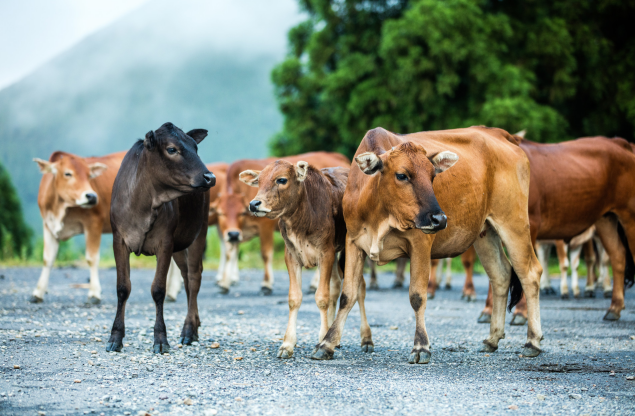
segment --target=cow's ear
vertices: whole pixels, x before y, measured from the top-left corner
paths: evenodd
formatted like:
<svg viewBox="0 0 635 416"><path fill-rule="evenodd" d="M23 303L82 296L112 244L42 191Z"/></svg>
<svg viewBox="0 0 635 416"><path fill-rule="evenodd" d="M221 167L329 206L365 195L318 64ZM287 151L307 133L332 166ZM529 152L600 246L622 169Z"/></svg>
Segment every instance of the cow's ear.
<svg viewBox="0 0 635 416"><path fill-rule="evenodd" d="M56 174L57 170L54 164L48 161L43 160L38 158L34 158L33 161L35 161L38 165L41 172L42 173L51 173Z"/></svg>
<svg viewBox="0 0 635 416"><path fill-rule="evenodd" d="M514 135L524 139L524 138L526 134L526 129L524 129L520 131L514 134Z"/></svg>
<svg viewBox="0 0 635 416"><path fill-rule="evenodd" d="M359 167L364 173L368 175L372 175L379 171L382 171L384 166L383 162L379 156L373 152L367 152L359 155L355 158L355 161Z"/></svg>
<svg viewBox="0 0 635 416"><path fill-rule="evenodd" d="M152 130L147 133L146 134L144 142L145 149L152 150L156 147L156 138L154 132Z"/></svg>
<svg viewBox="0 0 635 416"><path fill-rule="evenodd" d="M430 160L434 167L437 174L442 172L448 169L454 165L458 160L458 155L452 152L448 151L444 151L429 157Z"/></svg>
<svg viewBox="0 0 635 416"><path fill-rule="evenodd" d="M308 171L309 166L308 162L302 161L298 161L295 168L296 173L296 177L299 182L303 182L306 178Z"/></svg>
<svg viewBox="0 0 635 416"><path fill-rule="evenodd" d="M239 178L242 182L250 186L254 187L258 187L259 185L259 178L261 171L249 170L247 170L240 173Z"/></svg>
<svg viewBox="0 0 635 416"><path fill-rule="evenodd" d="M108 166L102 163L94 163L90 165L89 164L89 169L90 173L89 176L92 180L93 179L101 175L108 167Z"/></svg>
<svg viewBox="0 0 635 416"><path fill-rule="evenodd" d="M208 134L208 130L204 129L193 129L187 133L187 135L193 138L197 144L201 142Z"/></svg>

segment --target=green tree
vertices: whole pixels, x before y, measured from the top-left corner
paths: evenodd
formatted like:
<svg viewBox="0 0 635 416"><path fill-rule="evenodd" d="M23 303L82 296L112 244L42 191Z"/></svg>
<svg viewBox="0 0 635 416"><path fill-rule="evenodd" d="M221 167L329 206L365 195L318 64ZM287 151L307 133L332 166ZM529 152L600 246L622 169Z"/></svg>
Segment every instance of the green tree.
<svg viewBox="0 0 635 416"><path fill-rule="evenodd" d="M24 220L20 202L10 176L6 169L0 163L0 258L7 256L22 256L31 254L32 246L31 238L32 234L32 230L28 227Z"/></svg>
<svg viewBox="0 0 635 416"><path fill-rule="evenodd" d="M301 0L301 4L311 17L289 31L289 55L273 70L272 78L280 108L285 118L283 129L271 140L274 154L285 154L329 148L352 156L367 129L380 126L399 133L482 125L502 127L512 132L527 128L530 138L543 142L558 141L586 135L619 135L632 141L635 124L635 36L627 29L635 15L635 2L565 0L558 2L538 0L524 2L472 0L413 0L409 1Z"/></svg>

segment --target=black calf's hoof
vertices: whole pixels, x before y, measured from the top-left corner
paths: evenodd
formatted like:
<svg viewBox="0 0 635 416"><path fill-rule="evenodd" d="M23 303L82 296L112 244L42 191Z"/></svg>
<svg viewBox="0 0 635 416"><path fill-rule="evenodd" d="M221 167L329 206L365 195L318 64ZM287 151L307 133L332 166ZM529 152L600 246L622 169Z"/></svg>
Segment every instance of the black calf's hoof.
<svg viewBox="0 0 635 416"><path fill-rule="evenodd" d="M198 341L199 339L197 335L192 335L188 336L183 336L179 338L179 343L182 345L191 345L193 341L194 342Z"/></svg>
<svg viewBox="0 0 635 416"><path fill-rule="evenodd" d="M523 357L527 357L531 358L536 357L541 353L541 350L529 344L523 348L522 353Z"/></svg>
<svg viewBox="0 0 635 416"><path fill-rule="evenodd" d="M43 299L36 296L32 295L29 300L30 303L42 303L43 301Z"/></svg>
<svg viewBox="0 0 635 416"><path fill-rule="evenodd" d="M410 355L408 362L411 364L428 364L431 358L431 354L429 351L423 350L414 350L414 348Z"/></svg>
<svg viewBox="0 0 635 416"><path fill-rule="evenodd" d="M616 321L620 319L620 316L611 311L608 311L604 317L603 319L609 321Z"/></svg>
<svg viewBox="0 0 635 416"><path fill-rule="evenodd" d="M612 290L608 290L610 291L604 291L604 298L612 298Z"/></svg>
<svg viewBox="0 0 635 416"><path fill-rule="evenodd" d="M261 287L260 294L264 296L268 296L272 295L273 291L271 288L265 287Z"/></svg>
<svg viewBox="0 0 635 416"><path fill-rule="evenodd" d="M479 350L478 351L478 352L485 353L492 353L497 351L498 347L491 346L491 345L487 343L483 343L483 344Z"/></svg>
<svg viewBox="0 0 635 416"><path fill-rule="evenodd" d="M113 341L115 342L111 342L107 343L106 350L108 352L121 352L123 347L123 344L120 342L122 341Z"/></svg>
<svg viewBox="0 0 635 416"><path fill-rule="evenodd" d="M491 315L486 313L482 312L478 318L477 321L479 323L488 324L486 323L491 323Z"/></svg>
<svg viewBox="0 0 635 416"><path fill-rule="evenodd" d="M333 359L334 352L330 351L323 347L316 347L311 357L312 359L317 360L329 360Z"/></svg>
<svg viewBox="0 0 635 416"><path fill-rule="evenodd" d="M392 286L392 289L402 289L404 286L403 282L394 282Z"/></svg>
<svg viewBox="0 0 635 416"><path fill-rule="evenodd" d="M88 298L87 303L88 304L97 305L101 303L101 299L100 299L96 297L92 296Z"/></svg>
<svg viewBox="0 0 635 416"><path fill-rule="evenodd" d="M524 326L527 322L527 318L520 314L514 314L510 323L510 325L515 326Z"/></svg>
<svg viewBox="0 0 635 416"><path fill-rule="evenodd" d="M229 288L224 288L226 287L219 286L219 294L225 295L229 294Z"/></svg>
<svg viewBox="0 0 635 416"><path fill-rule="evenodd" d="M585 290L584 295L585 298L595 298L596 296L594 291L592 290Z"/></svg>
<svg viewBox="0 0 635 416"><path fill-rule="evenodd" d="M374 352L374 344L370 343L362 345L361 344L361 348L362 352L370 353Z"/></svg>
<svg viewBox="0 0 635 416"><path fill-rule="evenodd" d="M170 347L168 343L166 342L167 343L155 344L154 343L153 349L153 353L158 354L169 353L170 349Z"/></svg>

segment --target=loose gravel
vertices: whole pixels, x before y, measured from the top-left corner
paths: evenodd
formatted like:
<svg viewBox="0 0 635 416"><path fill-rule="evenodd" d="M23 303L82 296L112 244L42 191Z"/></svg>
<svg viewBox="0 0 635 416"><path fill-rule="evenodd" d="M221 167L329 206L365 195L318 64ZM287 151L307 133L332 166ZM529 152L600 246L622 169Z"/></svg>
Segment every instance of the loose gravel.
<svg viewBox="0 0 635 416"><path fill-rule="evenodd" d="M210 272L205 273L199 300L201 325L197 345L180 347L177 343L186 310L185 293L181 293L177 302L165 305L165 319L172 349L169 355L155 355L151 353L155 312L150 292L153 270L132 270L132 293L126 309L126 335L123 353L104 352L115 313L115 270L101 270L103 297L101 305L85 305L87 269L54 269L44 304L27 303L41 270L32 268L0 269L0 413L4 415L155 415L159 414L234 415L463 414L501 414L517 411L526 414L635 414L635 290L626 291L626 309L617 323L601 320L611 300L601 298L564 301L554 296L541 298L544 353L534 359L518 357L526 338L526 327L506 327L506 337L495 354L476 353L490 326L475 323L487 295L486 276L475 276L478 302L466 303L460 299L461 276L456 275L453 290L439 290L426 309L426 322L432 345L432 359L429 365L409 365L407 361L414 337L414 314L409 304L407 289L369 292L365 302L375 344L375 353L361 353L359 346L359 313L356 307L347 320L341 347L332 361L319 362L309 359L319 331L319 314L312 295L305 295L298 319L298 342L293 359L283 361L275 357L286 327L288 278L285 272L276 272L273 296L258 296L262 271L242 271L242 282L227 295L219 295ZM392 274L380 274L380 287L390 288ZM305 272L305 291L313 273Z"/></svg>

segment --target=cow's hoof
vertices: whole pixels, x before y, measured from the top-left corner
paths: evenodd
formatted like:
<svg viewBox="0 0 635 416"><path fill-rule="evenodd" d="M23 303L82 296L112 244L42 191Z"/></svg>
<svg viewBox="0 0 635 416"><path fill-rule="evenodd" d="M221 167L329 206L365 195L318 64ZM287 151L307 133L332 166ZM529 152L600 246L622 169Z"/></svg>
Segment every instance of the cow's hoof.
<svg viewBox="0 0 635 416"><path fill-rule="evenodd" d="M404 283L402 282L394 282L392 286L392 289L402 289L404 287Z"/></svg>
<svg viewBox="0 0 635 416"><path fill-rule="evenodd" d="M491 323L491 314L490 314L483 312L482 312L478 318L477 321L479 323L488 324L486 323Z"/></svg>
<svg viewBox="0 0 635 416"><path fill-rule="evenodd" d="M548 287L541 289L542 294L545 295L549 296L550 295L554 295L556 294L555 290L551 287Z"/></svg>
<svg viewBox="0 0 635 416"><path fill-rule="evenodd" d="M268 296L272 295L273 292L271 288L265 287L261 287L260 294L264 296Z"/></svg>
<svg viewBox="0 0 635 416"><path fill-rule="evenodd" d="M435 295L435 293L433 292L427 294L427 299L430 300L434 299Z"/></svg>
<svg viewBox="0 0 635 416"><path fill-rule="evenodd" d="M281 346L278 351L277 356L277 358L286 359L292 358L293 356L293 350L289 350L287 347L283 346Z"/></svg>
<svg viewBox="0 0 635 416"><path fill-rule="evenodd" d="M452 287L451 284L447 283L445 286L446 291L447 290L451 290Z"/></svg>
<svg viewBox="0 0 635 416"><path fill-rule="evenodd" d="M527 318L520 314L514 314L510 323L510 325L515 326L524 326L527 322Z"/></svg>
<svg viewBox="0 0 635 416"><path fill-rule="evenodd" d="M318 345L314 351L311 357L312 359L317 360L329 360L333 359L334 351L330 351L324 347L319 347Z"/></svg>
<svg viewBox="0 0 635 416"><path fill-rule="evenodd" d="M229 294L230 289L222 286L219 286L219 294L225 295Z"/></svg>
<svg viewBox="0 0 635 416"><path fill-rule="evenodd" d="M584 295L585 298L594 298L596 297L595 292L594 290L585 290Z"/></svg>
<svg viewBox="0 0 635 416"><path fill-rule="evenodd" d="M560 296L562 300L568 300L569 298L569 294L567 293L562 293L561 296Z"/></svg>
<svg viewBox="0 0 635 416"><path fill-rule="evenodd" d="M230 286L237 286L239 284L239 280L233 280L230 282Z"/></svg>
<svg viewBox="0 0 635 416"><path fill-rule="evenodd" d="M482 346L478 350L478 352L485 353L492 353L497 351L498 347L495 347L485 342L484 342Z"/></svg>
<svg viewBox="0 0 635 416"><path fill-rule="evenodd" d="M39 296L32 295L29 300L30 303L41 303L43 302L43 298L37 297Z"/></svg>
<svg viewBox="0 0 635 416"><path fill-rule="evenodd" d="M166 342L167 343L154 344L153 349L153 353L158 354L169 353L170 349L170 347L168 343Z"/></svg>
<svg viewBox="0 0 635 416"><path fill-rule="evenodd" d="M537 357L541 352L541 350L537 348L532 345L528 344L523 348L522 353L523 357L534 358L532 357Z"/></svg>
<svg viewBox="0 0 635 416"><path fill-rule="evenodd" d="M172 297L171 295L166 295L165 300L165 302L172 303L176 302L176 297Z"/></svg>
<svg viewBox="0 0 635 416"><path fill-rule="evenodd" d="M375 352L374 351L374 345L371 341L370 343L368 343L361 345L361 348L362 352L369 353Z"/></svg>
<svg viewBox="0 0 635 416"><path fill-rule="evenodd" d="M375 282L368 284L368 290L371 291L378 291L380 289L378 284Z"/></svg>
<svg viewBox="0 0 635 416"><path fill-rule="evenodd" d="M186 336L180 337L178 342L182 345L191 345L192 343L193 342L198 341L198 336L196 335L192 335L190 336Z"/></svg>
<svg viewBox="0 0 635 416"><path fill-rule="evenodd" d="M612 311L608 310L606 314L603 319L609 321L616 321L620 319L620 316Z"/></svg>
<svg viewBox="0 0 635 416"><path fill-rule="evenodd" d="M612 290L613 289L609 290L603 292L604 296L604 298L612 298Z"/></svg>
<svg viewBox="0 0 635 416"><path fill-rule="evenodd" d="M421 349L423 350L416 350L414 348L410 355L408 362L411 364L428 364L431 358L431 353L428 351Z"/></svg>
<svg viewBox="0 0 635 416"><path fill-rule="evenodd" d="M476 301L476 294L463 294L462 297L466 302L469 302Z"/></svg>
<svg viewBox="0 0 635 416"><path fill-rule="evenodd" d="M121 352L123 347L123 345L121 341L115 341L113 342L108 342L106 346L106 351L109 352Z"/></svg>
<svg viewBox="0 0 635 416"><path fill-rule="evenodd" d="M94 296L90 296L87 301L87 304L98 305L101 303L101 299Z"/></svg>
<svg viewBox="0 0 635 416"><path fill-rule="evenodd" d="M312 294L316 293L317 289L318 288L316 288L312 286L311 286L306 293L310 295L311 294Z"/></svg>
<svg viewBox="0 0 635 416"><path fill-rule="evenodd" d="M580 293L578 292L579 293L574 293L574 299L580 299Z"/></svg>

